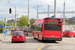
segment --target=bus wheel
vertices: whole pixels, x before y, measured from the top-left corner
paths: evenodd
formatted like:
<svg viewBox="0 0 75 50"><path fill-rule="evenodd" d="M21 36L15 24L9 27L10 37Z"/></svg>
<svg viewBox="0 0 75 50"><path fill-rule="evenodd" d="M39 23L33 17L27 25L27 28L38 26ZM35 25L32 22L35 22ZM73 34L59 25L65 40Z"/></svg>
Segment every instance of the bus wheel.
<svg viewBox="0 0 75 50"><path fill-rule="evenodd" d="M63 36L64 38L64 35Z"/></svg>
<svg viewBox="0 0 75 50"><path fill-rule="evenodd" d="M67 35L67 37L71 37L69 36Z"/></svg>
<svg viewBox="0 0 75 50"><path fill-rule="evenodd" d="M62 35L63 37L65 36L63 35Z"/></svg>
<svg viewBox="0 0 75 50"><path fill-rule="evenodd" d="M38 41L40 41L39 36L38 34Z"/></svg>
<svg viewBox="0 0 75 50"><path fill-rule="evenodd" d="M34 37L34 33L33 36L35 40L36 38Z"/></svg>

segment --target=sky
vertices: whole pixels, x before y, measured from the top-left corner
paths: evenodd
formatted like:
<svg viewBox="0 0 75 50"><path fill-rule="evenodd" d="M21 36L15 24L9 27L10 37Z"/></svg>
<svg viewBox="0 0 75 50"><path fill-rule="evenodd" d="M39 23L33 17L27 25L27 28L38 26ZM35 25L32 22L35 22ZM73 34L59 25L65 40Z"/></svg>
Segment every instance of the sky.
<svg viewBox="0 0 75 50"><path fill-rule="evenodd" d="M4 18L10 18L8 19L13 18L15 18L15 7L16 5L16 12L17 16L16 17L19 18L23 15L28 15L28 0L0 0L0 20L4 20ZM49 8L49 12L54 12L54 0L29 0L29 18L31 19L32 18L36 19L37 17L37 5L39 5L38 12L48 12L48 4L50 7ZM64 1L65 1L65 11L75 11L75 0L61 0L56 0L56 11L63 11L64 5ZM65 15L68 19L69 18L75 17L74 13L69 13ZM47 14L39 14L38 17L40 19L44 19L42 18L48 17ZM59 14L57 12L56 17L59 18L63 18L63 13ZM12 10L12 12L13 13L9 14L9 8L13 9ZM55 15L53 14L49 14L50 17ZM8 3L9 2L11 3ZM41 6L42 5L44 6Z"/></svg>

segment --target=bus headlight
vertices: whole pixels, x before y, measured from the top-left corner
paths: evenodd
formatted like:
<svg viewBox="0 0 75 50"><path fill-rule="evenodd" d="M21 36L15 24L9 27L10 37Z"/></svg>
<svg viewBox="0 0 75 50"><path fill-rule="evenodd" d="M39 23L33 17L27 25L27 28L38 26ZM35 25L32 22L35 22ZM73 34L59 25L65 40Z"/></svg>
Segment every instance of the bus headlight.
<svg viewBox="0 0 75 50"><path fill-rule="evenodd" d="M46 39L45 37L44 39Z"/></svg>
<svg viewBox="0 0 75 50"><path fill-rule="evenodd" d="M60 38L59 40L61 40Z"/></svg>

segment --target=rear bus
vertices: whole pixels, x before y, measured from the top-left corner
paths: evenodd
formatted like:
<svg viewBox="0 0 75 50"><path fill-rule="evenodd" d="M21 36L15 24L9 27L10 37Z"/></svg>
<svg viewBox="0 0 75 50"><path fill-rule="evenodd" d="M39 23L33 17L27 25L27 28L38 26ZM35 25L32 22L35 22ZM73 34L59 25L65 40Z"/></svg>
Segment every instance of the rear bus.
<svg viewBox="0 0 75 50"><path fill-rule="evenodd" d="M58 41L62 41L62 20L58 18L45 18L43 22L43 26L42 33L43 31L42 40L49 40Z"/></svg>

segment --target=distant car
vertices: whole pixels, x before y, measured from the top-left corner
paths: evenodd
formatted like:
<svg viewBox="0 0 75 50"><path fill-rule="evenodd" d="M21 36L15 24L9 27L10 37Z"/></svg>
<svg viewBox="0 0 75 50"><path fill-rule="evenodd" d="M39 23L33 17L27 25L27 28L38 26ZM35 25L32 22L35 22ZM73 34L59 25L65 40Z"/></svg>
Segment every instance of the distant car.
<svg viewBox="0 0 75 50"><path fill-rule="evenodd" d="M62 34L63 38L65 35L65 37L69 37L74 36L75 38L75 31L71 30L65 30Z"/></svg>
<svg viewBox="0 0 75 50"><path fill-rule="evenodd" d="M23 31L15 31L12 35L12 43L16 41L21 41L26 42L26 37Z"/></svg>

